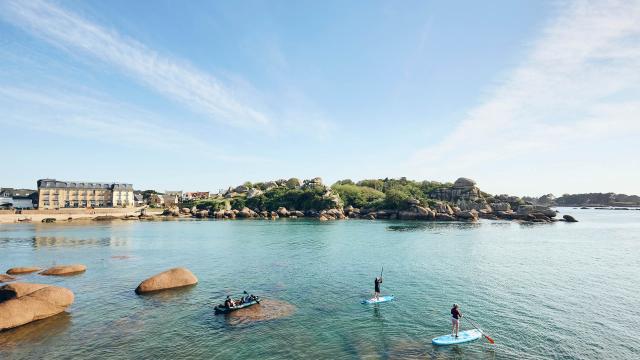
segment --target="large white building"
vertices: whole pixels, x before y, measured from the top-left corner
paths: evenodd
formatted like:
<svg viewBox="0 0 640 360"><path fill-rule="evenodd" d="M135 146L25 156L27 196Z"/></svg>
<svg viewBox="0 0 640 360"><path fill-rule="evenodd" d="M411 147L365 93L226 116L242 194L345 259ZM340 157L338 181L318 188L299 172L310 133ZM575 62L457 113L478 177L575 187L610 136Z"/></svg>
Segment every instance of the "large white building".
<svg viewBox="0 0 640 360"><path fill-rule="evenodd" d="M91 182L61 181L53 179L42 179L37 181L38 189L38 209L46 209L102 207L135 207L135 202L133 192L133 188L131 184L117 183L101 183Z"/></svg>

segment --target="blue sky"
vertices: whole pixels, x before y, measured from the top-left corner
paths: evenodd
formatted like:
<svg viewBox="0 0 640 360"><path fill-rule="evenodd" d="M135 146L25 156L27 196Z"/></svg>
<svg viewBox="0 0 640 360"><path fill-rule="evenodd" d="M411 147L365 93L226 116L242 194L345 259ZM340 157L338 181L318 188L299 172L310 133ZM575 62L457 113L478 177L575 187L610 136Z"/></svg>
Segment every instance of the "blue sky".
<svg viewBox="0 0 640 360"><path fill-rule="evenodd" d="M0 186L34 187L37 178L130 182L138 189L214 190L244 182L293 177L323 177L327 183L346 178L402 177L447 181L463 176L475 179L483 190L494 193L530 194L608 191L640 194L640 117L640 1L455 1L322 1L227 1L0 1L0 124L3 129L3 170Z"/></svg>

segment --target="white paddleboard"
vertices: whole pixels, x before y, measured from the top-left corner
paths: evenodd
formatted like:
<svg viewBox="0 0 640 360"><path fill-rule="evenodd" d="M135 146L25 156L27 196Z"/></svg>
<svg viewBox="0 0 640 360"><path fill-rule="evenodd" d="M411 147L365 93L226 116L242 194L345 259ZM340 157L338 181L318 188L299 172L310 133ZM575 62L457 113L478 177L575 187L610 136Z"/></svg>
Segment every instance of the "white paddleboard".
<svg viewBox="0 0 640 360"><path fill-rule="evenodd" d="M373 304L391 301L395 299L394 295L389 295L385 296L379 296L378 300L374 298L362 300L362 304Z"/></svg>
<svg viewBox="0 0 640 360"><path fill-rule="evenodd" d="M432 343L435 345L450 345L463 343L473 341L478 339L482 337L482 333L476 329L471 330L459 331L457 338L450 334L437 337L432 339Z"/></svg>

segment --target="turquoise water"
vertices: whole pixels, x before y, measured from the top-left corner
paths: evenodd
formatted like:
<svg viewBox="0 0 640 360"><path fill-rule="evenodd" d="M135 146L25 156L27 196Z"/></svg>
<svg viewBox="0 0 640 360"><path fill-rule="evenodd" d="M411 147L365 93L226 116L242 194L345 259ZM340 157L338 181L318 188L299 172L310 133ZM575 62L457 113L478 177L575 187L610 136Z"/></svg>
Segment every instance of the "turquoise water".
<svg viewBox="0 0 640 360"><path fill-rule="evenodd" d="M0 225L0 270L15 266L84 263L89 269L82 275L64 278L29 275L23 281L58 284L74 290L76 301L65 314L0 333L0 359L72 358L135 359L170 358L269 358L386 359L400 358L563 359L627 359L640 358L640 211L616 211L561 209L581 220L577 223L523 225L508 222L440 223L353 220L326 222L303 220L187 221ZM212 305L228 294L246 289L265 298L292 303L297 309L288 317L262 322L236 322L213 314ZM480 323L497 345L489 345L485 339L462 345L438 348L431 345L431 338L450 332L449 308L453 302L461 303L461 311ZM174 266L186 266L198 276L199 284L192 288L149 296L137 296L133 290L144 278ZM370 296L376 274L384 264L383 293L396 295L395 301L378 305L360 305L361 298ZM463 321L461 328L471 328Z"/></svg>

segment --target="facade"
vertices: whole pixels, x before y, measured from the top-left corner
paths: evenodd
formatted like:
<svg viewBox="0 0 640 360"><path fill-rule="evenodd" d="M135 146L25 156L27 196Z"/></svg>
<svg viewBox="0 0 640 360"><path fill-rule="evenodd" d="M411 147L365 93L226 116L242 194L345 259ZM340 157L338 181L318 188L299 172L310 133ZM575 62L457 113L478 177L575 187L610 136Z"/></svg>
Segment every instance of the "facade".
<svg viewBox="0 0 640 360"><path fill-rule="evenodd" d="M80 208L113 207L134 207L135 203L133 195L133 188L131 184L117 183L106 183L63 181L52 179L42 179L37 181L38 189L38 209Z"/></svg>

